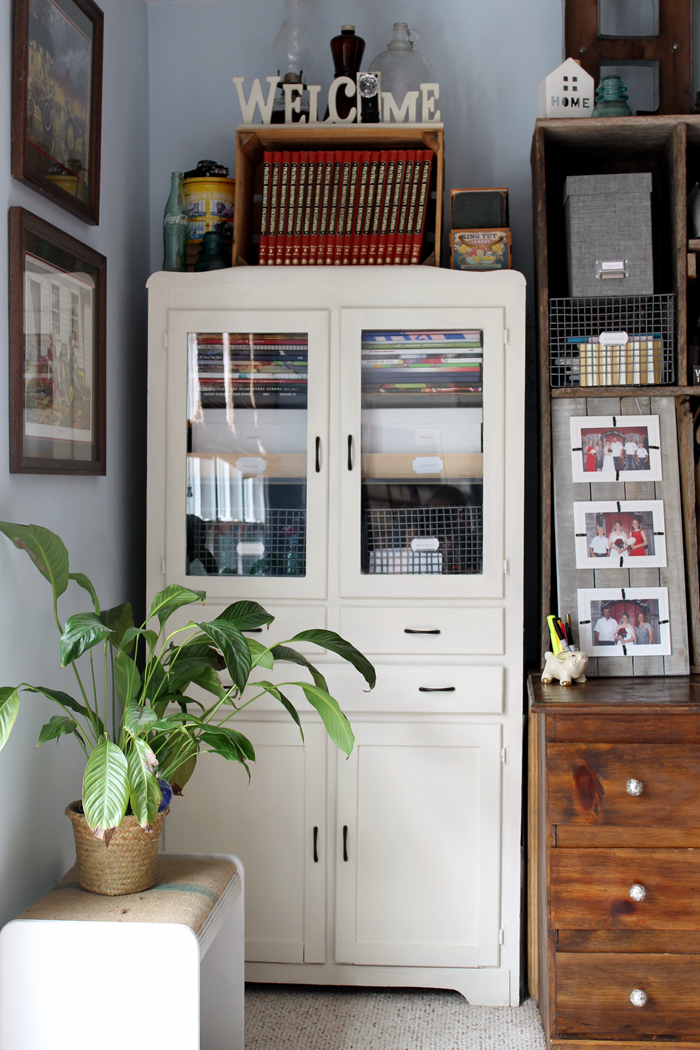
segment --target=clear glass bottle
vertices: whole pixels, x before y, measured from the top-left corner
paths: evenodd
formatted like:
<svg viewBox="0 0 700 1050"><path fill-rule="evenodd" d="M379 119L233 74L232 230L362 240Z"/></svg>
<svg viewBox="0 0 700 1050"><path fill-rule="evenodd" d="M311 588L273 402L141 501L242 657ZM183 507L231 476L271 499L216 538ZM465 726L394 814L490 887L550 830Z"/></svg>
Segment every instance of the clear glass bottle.
<svg viewBox="0 0 700 1050"><path fill-rule="evenodd" d="M181 172L173 172L171 176L171 191L165 208L163 224L164 257L163 270L167 271L186 272L187 268L187 246L188 220L183 187L183 176Z"/></svg>
<svg viewBox="0 0 700 1050"><path fill-rule="evenodd" d="M396 104L401 106L406 93L413 90L420 91L420 84L433 82L433 75L430 65L425 57L414 49L414 45L419 39L419 34L406 23L396 22L393 26L392 36L385 51L376 57L367 67L372 72L381 71L381 92L391 92Z"/></svg>
<svg viewBox="0 0 700 1050"><path fill-rule="evenodd" d="M602 78L596 92L596 103L593 113L593 117L606 117L633 116L632 111L627 102L628 96L626 87L621 77L615 73Z"/></svg>
<svg viewBox="0 0 700 1050"><path fill-rule="evenodd" d="M307 73L313 56L313 43L305 20L306 10L309 0L284 0L285 10L285 17L273 43L273 56L276 62L280 81L278 87L282 89L284 83L304 85L304 74ZM285 104L284 90L275 99L273 106L272 123L284 123ZM298 123L303 113L308 119L309 109L308 99L301 97L300 112L294 114L293 121Z"/></svg>

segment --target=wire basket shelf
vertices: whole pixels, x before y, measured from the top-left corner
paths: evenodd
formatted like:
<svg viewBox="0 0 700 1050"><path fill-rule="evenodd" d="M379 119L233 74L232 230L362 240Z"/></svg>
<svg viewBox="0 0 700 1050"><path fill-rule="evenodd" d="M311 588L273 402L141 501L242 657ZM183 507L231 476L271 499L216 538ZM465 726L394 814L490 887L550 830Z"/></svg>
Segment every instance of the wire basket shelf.
<svg viewBox="0 0 700 1050"><path fill-rule="evenodd" d="M367 553L365 571L371 574L443 574L456 575L482 573L483 543L482 508L477 506L457 507L428 507L393 509L368 509L365 513L365 549Z"/></svg>
<svg viewBox="0 0 700 1050"><path fill-rule="evenodd" d="M550 300L550 383L553 388L576 386L635 386L672 384L675 378L674 361L675 338L673 294L662 295L588 298L562 298Z"/></svg>
<svg viewBox="0 0 700 1050"><path fill-rule="evenodd" d="M305 576L306 546L306 510L302 508L276 508L265 510L265 522L230 522L214 521L202 522L196 531L190 554L188 571L208 575L258 575L262 577Z"/></svg>

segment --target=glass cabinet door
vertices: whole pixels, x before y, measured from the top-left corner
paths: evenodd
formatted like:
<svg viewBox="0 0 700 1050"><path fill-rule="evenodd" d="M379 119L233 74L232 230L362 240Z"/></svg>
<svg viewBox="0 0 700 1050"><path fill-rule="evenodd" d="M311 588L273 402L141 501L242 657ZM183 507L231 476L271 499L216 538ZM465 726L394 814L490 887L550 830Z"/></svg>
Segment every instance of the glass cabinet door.
<svg viewBox="0 0 700 1050"><path fill-rule="evenodd" d="M328 370L328 315L316 312L249 314L238 310L219 318L205 313L176 318L175 345L184 365L170 381L179 388L173 420L182 454L173 455L172 488L179 521L179 540L173 553L187 582L213 594L325 596L325 551Z"/></svg>
<svg viewBox="0 0 700 1050"><path fill-rule="evenodd" d="M502 589L502 515L503 493L503 312L494 310L348 311L343 313L342 348L347 385L347 456L343 521L347 522L342 544L344 594L462 596L499 595Z"/></svg>

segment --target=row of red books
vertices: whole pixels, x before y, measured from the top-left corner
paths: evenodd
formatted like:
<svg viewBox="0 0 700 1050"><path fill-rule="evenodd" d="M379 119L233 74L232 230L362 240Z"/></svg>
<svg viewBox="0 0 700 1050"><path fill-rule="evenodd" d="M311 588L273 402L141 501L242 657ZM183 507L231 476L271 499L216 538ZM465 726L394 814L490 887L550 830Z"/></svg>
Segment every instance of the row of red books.
<svg viewBox="0 0 700 1050"><path fill-rule="evenodd" d="M259 253L259 265L326 265L419 264L424 234L433 152L429 150L265 152L263 160L263 180Z"/></svg>

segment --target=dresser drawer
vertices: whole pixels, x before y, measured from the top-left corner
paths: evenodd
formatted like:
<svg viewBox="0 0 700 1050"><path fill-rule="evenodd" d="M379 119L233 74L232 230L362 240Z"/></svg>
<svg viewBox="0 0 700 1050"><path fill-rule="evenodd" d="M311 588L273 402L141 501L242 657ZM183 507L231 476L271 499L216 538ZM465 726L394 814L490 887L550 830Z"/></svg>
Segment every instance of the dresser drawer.
<svg viewBox="0 0 700 1050"><path fill-rule="evenodd" d="M586 929L643 930L700 930L700 849L553 849L550 854L550 926L555 929L582 930Z"/></svg>
<svg viewBox="0 0 700 1050"><path fill-rule="evenodd" d="M556 953L555 1025L557 1037L574 1036L592 1039L612 1039L625 1040L697 1038L700 1027L700 996L697 991L700 980L700 955L587 953ZM629 996L636 990L642 991L646 997L644 1005L634 1006Z"/></svg>
<svg viewBox="0 0 700 1050"><path fill-rule="evenodd" d="M340 633L366 654L444 655L496 655L504 653L504 612L503 608L397 607L393 606L365 607L346 606L341 609L340 618L341 628Z"/></svg>
<svg viewBox="0 0 700 1050"><path fill-rule="evenodd" d="M596 824L649 826L670 824L677 826L700 826L700 745L644 744L547 744L547 789L548 821L554 824Z"/></svg>
<svg viewBox="0 0 700 1050"><path fill-rule="evenodd" d="M331 693L337 698L343 710L349 714L356 712L446 713L501 714L503 707L504 673L502 667L435 664L406 665L378 663L374 666L377 674L376 687L370 693L356 671L351 666L323 662L318 665L327 679Z"/></svg>

